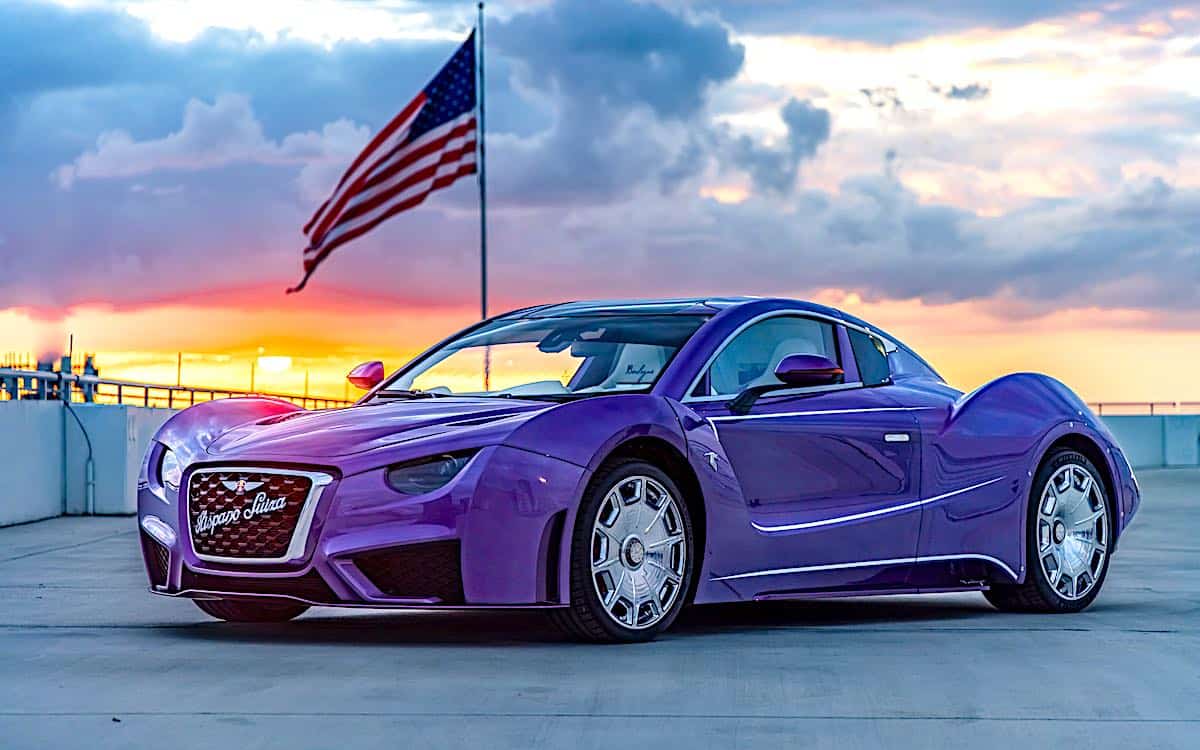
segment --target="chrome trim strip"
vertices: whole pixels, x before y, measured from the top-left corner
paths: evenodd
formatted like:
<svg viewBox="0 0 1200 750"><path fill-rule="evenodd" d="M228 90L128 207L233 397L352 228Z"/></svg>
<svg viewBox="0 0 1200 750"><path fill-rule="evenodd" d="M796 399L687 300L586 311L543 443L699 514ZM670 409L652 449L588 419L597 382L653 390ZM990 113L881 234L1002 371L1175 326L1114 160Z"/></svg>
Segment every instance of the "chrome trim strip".
<svg viewBox="0 0 1200 750"><path fill-rule="evenodd" d="M870 407L868 408L854 408L819 410L788 412L781 412L766 414L734 415L727 415L708 417L712 421L733 421L789 417L806 416L813 416L839 414L888 412L905 412L929 410L936 407Z"/></svg>
<svg viewBox="0 0 1200 750"><path fill-rule="evenodd" d="M898 345L878 332L843 319L813 311L784 309L770 311L751 318L729 334L699 370L685 391L681 403L689 403L703 400L730 399L733 395L697 397L691 398L691 394L717 357L724 351L734 338L747 328L763 320L775 317L796 317L809 318L844 326L875 337L884 342L886 352L898 350ZM860 380L846 386L862 387ZM801 392L810 392L811 389L805 389Z"/></svg>
<svg viewBox="0 0 1200 750"><path fill-rule="evenodd" d="M200 560L230 564L273 564L292 561L304 556L308 536L318 503L325 487L333 482L333 477L327 473L269 467L239 466L201 467L190 474L184 497L184 512L189 544L194 555ZM201 554L195 550L190 513L190 484L195 475L217 473L239 473L261 473L291 476L300 476L309 478L312 484L287 549L282 557L266 558L227 557Z"/></svg>
<svg viewBox="0 0 1200 750"><path fill-rule="evenodd" d="M764 398L781 396L802 395L864 388L861 381L851 383L781 389L776 391L771 391L763 395ZM731 401L737 395L714 395L710 396L692 397L683 401L682 403L706 403Z"/></svg>
<svg viewBox="0 0 1200 750"><path fill-rule="evenodd" d="M989 562L1001 568L1014 580L1019 579L1014 571L1005 563L988 555L972 553L949 555L921 556L820 565L789 568L773 569L743 573L719 577L710 578L711 581L721 581L745 579L759 577L825 571L880 566L945 561L961 559L975 559Z"/></svg>
<svg viewBox="0 0 1200 750"><path fill-rule="evenodd" d="M908 510L943 500L997 483L1005 479L1001 476L963 488L925 499L921 499L898 505L855 514L807 522L774 526L767 526L752 522L752 526L759 531L769 533L774 533L815 528L874 517Z"/></svg>

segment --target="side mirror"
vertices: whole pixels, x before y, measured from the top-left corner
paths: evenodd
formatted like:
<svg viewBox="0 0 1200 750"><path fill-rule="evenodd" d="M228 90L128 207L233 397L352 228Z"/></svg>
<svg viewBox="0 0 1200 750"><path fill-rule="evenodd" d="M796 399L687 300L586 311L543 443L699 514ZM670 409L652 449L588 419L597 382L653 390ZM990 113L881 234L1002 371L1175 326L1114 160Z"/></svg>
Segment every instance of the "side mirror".
<svg viewBox="0 0 1200 750"><path fill-rule="evenodd" d="M748 386L726 405L733 414L746 414L760 396L768 392L795 387L809 387L835 384L843 381L844 374L843 369L825 356L812 354L795 354L784 356L774 370L774 375L779 382Z"/></svg>
<svg viewBox="0 0 1200 750"><path fill-rule="evenodd" d="M348 374L347 378L352 385L362 390L370 390L383 381L385 374L383 363L379 361L370 361L358 365Z"/></svg>
<svg viewBox="0 0 1200 750"><path fill-rule="evenodd" d="M840 382L844 375L843 369L824 356L812 354L794 354L783 357L774 371L775 376L785 384L798 387L828 385Z"/></svg>

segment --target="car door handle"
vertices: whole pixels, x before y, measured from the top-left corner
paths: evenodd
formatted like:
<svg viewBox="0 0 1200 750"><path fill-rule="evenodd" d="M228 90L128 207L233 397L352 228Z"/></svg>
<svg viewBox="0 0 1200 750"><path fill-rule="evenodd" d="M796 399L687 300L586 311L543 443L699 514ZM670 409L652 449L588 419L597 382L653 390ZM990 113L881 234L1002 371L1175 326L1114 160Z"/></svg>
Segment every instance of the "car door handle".
<svg viewBox="0 0 1200 750"><path fill-rule="evenodd" d="M884 438L885 442L895 443L910 442L910 437L909 433L885 433Z"/></svg>

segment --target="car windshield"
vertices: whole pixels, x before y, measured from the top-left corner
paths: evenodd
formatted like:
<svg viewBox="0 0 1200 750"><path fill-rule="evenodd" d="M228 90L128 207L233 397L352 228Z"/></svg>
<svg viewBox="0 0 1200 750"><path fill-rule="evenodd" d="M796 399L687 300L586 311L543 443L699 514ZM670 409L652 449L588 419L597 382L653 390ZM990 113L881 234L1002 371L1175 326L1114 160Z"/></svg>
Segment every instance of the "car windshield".
<svg viewBox="0 0 1200 750"><path fill-rule="evenodd" d="M460 395L563 399L615 393L648 391L683 344L708 318L701 315L611 315L502 319L491 322L441 346L410 367L376 394L377 399L410 392L435 395Z"/></svg>

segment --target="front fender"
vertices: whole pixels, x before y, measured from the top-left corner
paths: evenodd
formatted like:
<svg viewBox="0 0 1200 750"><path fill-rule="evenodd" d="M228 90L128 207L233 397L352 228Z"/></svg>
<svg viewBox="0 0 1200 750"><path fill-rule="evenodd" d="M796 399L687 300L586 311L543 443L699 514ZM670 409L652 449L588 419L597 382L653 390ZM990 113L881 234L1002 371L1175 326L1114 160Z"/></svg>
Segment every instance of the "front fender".
<svg viewBox="0 0 1200 750"><path fill-rule="evenodd" d="M165 445L177 454L185 466L205 459L208 445L229 430L239 425L276 415L302 411L300 407L285 400L262 397L236 397L194 405L174 415L163 424L156 434L154 440Z"/></svg>
<svg viewBox="0 0 1200 750"><path fill-rule="evenodd" d="M536 415L512 432L504 442L508 446L557 458L594 471L617 446L631 439L642 437L660 438L675 447L682 455L686 455L686 443L676 414L664 398L645 394L623 394L590 398L566 403Z"/></svg>

